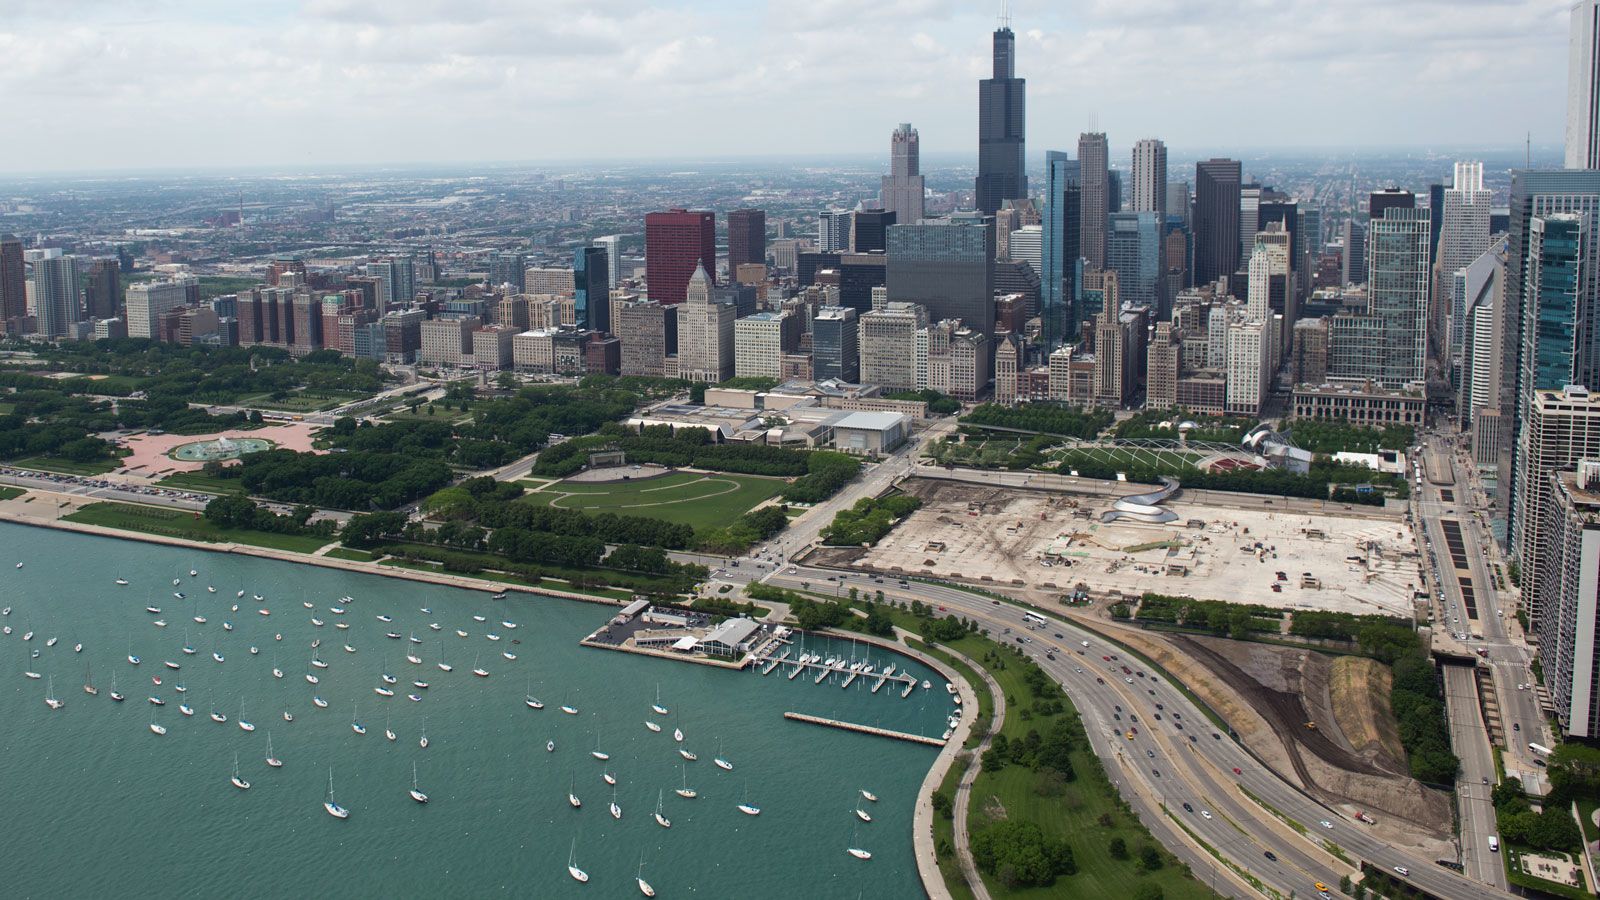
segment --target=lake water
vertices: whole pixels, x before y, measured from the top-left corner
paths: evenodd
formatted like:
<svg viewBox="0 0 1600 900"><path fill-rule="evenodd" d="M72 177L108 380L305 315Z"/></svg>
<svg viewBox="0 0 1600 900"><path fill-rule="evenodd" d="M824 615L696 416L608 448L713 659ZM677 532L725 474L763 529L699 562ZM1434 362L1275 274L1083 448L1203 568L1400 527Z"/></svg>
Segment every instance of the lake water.
<svg viewBox="0 0 1600 900"><path fill-rule="evenodd" d="M940 734L951 705L938 675L901 657L889 660L935 683L903 700L892 684L872 695L864 679L851 688L705 667L577 646L615 608L523 595L492 602L487 594L288 563L0 524L0 602L13 633L0 638L0 845L8 849L4 894L13 897L155 896L639 896L633 880L642 853L647 877L662 898L793 894L829 898L922 897L912 855L911 820L918 787L936 752L933 748L782 720L788 710L931 735ZM407 663L408 639L386 639L388 630L424 638L421 667ZM336 800L352 814L341 822L323 811L331 766ZM28 669L50 676L64 709L46 708L46 681L25 678ZM616 773L622 820L611 818L605 770ZM588 885L570 880L565 868L573 843ZM670 733L676 726L699 761L683 763ZM374 694L384 671L398 677L393 699ZM408 797L413 762L429 805ZM673 827L664 830L651 818L659 793ZM235 752L249 791L229 784ZM745 797L763 811L753 818L735 809ZM281 770L263 763L269 734ZM659 682L666 719L650 713ZM316 637L326 670L308 665ZM341 616L329 612L346 594L356 598ZM848 856L850 845L871 850L870 862ZM710 762L719 753L736 767L727 773ZM81 691L88 668L100 694ZM673 794L686 780L697 800ZM241 705L254 733L237 728ZM523 704L530 687L545 709ZM152 719L170 729L164 737L150 733ZM589 755L597 746L612 757L604 764ZM109 699L113 677L126 702ZM659 719L663 733L647 731L646 718ZM492 675L473 677L475 658ZM442 651L454 672L436 669ZM858 805L875 819L858 822ZM569 807L569 788L584 805Z"/></svg>

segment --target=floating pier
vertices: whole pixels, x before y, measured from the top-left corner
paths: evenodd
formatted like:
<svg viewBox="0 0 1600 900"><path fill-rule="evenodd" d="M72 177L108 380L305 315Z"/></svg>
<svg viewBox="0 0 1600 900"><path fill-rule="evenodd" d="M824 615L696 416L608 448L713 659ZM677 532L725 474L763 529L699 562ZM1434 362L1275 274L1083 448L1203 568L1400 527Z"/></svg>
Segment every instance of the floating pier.
<svg viewBox="0 0 1600 900"><path fill-rule="evenodd" d="M945 739L903 732L872 726L864 725L789 711L783 714L786 719L830 727L839 729L939 747L943 747L946 743Z"/></svg>

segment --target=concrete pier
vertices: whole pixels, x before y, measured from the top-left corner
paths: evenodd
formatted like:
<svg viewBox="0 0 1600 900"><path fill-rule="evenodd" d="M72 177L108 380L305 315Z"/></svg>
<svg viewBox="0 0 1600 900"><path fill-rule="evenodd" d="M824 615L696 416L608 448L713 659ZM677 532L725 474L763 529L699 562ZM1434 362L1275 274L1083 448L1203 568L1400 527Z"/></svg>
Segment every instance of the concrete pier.
<svg viewBox="0 0 1600 900"><path fill-rule="evenodd" d="M939 747L943 747L947 743L944 739L847 722L790 711L783 714L786 719L831 727L839 729Z"/></svg>

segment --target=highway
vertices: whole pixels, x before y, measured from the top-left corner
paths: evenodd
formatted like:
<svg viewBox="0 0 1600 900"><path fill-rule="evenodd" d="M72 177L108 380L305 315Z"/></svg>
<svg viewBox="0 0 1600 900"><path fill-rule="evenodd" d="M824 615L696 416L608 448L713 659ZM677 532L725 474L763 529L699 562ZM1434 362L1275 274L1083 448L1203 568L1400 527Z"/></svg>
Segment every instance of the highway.
<svg viewBox="0 0 1600 900"><path fill-rule="evenodd" d="M1160 799L1203 839L1285 894L1313 895L1316 880L1333 886L1347 869L1320 850L1320 841L1325 839L1384 868L1407 867L1413 884L1444 897L1477 898L1494 893L1427 859L1413 859L1283 781L1215 727L1198 708L1164 680L1134 677L1130 686L1120 668L1124 663L1137 672L1144 668L1113 649L1098 635L1057 619L1042 629L1026 630L1019 608L951 587L912 581L903 586L892 578L793 565L766 579L777 586L825 591L831 576L866 593L883 589L887 599L923 601L945 609L943 614L975 619L998 640L1028 639L1024 649L1062 685L1081 713L1092 744L1126 798L1137 805L1140 794ZM1311 831L1302 839L1238 791L1239 784ZM1123 728L1138 727L1134 741L1125 740ZM1076 652L1087 639L1091 646L1081 655ZM1123 658L1109 662L1101 658L1109 654ZM1279 858L1275 862L1265 857L1269 849ZM1209 820L1200 815L1201 809L1214 814ZM1187 801L1195 812L1181 811Z"/></svg>

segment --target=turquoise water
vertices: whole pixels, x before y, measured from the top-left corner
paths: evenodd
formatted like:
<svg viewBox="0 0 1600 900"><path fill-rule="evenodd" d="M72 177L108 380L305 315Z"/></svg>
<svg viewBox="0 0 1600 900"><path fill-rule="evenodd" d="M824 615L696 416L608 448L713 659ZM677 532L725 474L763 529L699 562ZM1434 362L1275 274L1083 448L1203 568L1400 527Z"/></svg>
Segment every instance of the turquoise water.
<svg viewBox="0 0 1600 900"><path fill-rule="evenodd" d="M8 850L4 894L11 897L155 896L639 896L633 880L640 856L659 897L796 894L832 898L922 896L912 856L911 819L917 791L935 749L784 720L787 709L924 734L940 734L950 705L937 675L906 659L892 660L936 684L902 701L897 690L793 681L577 646L614 608L545 598L488 599L486 594L300 565L0 524L0 605L13 607L0 648L0 785L6 803L0 842ZM645 729L658 682L670 712L659 735ZM421 667L404 660L409 641L385 639L389 630L424 638ZM352 815L337 821L322 809L331 765L336 798ZM64 710L45 707L46 682L23 677L29 667L52 678ZM610 817L606 768L617 774L621 821ZM565 867L573 842L589 884L571 881ZM430 804L419 806L407 795L413 762ZM676 726L700 761L683 763L670 733ZM373 693L384 670L400 679L390 700ZM228 783L236 751L248 792ZM651 819L659 791L671 829ZM263 764L269 731L281 770ZM86 666L91 667L99 696L82 693ZM342 617L328 611L345 594L356 598ZM313 638L328 669L308 666ZM865 863L846 855L850 845L875 854ZM546 709L524 706L529 684ZM698 799L675 796L685 777ZM237 728L241 702L254 733ZM735 809L747 795L759 818ZM571 809L566 796L572 785L584 806ZM151 718L170 729L164 737L149 732ZM437 670L442 644L453 673ZM875 819L861 824L852 811L860 805ZM109 700L113 674L125 703ZM860 787L879 795L876 805L859 799ZM719 749L735 771L713 767ZM225 725L207 718L213 707L229 717ZM491 677L472 676L475 656ZM597 744L612 760L592 759ZM368 733L352 732L357 714Z"/></svg>

